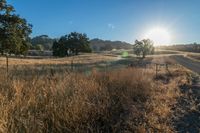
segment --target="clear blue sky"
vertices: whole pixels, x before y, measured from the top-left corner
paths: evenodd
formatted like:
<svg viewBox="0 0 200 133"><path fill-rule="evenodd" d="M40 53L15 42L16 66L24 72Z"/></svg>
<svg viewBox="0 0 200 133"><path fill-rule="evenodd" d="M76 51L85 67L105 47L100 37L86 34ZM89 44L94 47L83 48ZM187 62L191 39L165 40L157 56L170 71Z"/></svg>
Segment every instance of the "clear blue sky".
<svg viewBox="0 0 200 133"><path fill-rule="evenodd" d="M200 42L200 0L8 0L8 3L12 4L15 8L17 13L21 16L27 19L29 23L33 24L33 32L31 36L46 34L52 37L59 37L72 31L83 32L87 34L91 38L97 38L113 40L118 40L130 42L134 42L135 39L139 38L147 32L147 30L158 25L162 27L167 28L172 36L172 43L181 43Z"/></svg>

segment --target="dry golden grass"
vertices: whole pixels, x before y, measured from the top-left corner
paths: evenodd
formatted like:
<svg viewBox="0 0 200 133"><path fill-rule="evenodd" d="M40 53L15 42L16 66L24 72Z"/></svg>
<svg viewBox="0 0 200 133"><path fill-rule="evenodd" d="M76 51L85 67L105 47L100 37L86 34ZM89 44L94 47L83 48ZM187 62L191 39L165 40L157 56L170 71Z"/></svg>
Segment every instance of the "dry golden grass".
<svg viewBox="0 0 200 133"><path fill-rule="evenodd" d="M157 86L152 93L151 99L147 105L149 110L149 112L146 117L149 118L149 122L152 128L153 126L159 132L174 132L173 126L170 117L171 119L171 117L173 113L172 107L176 104L177 100L181 95L180 89L179 86L185 84L191 84L190 79L187 78L187 74L190 73L189 71L184 69L185 68L180 68L176 66L171 68L170 67L171 75L169 75L164 71L159 72L158 77L156 83Z"/></svg>
<svg viewBox="0 0 200 133"><path fill-rule="evenodd" d="M153 63L164 64L170 64L168 65L172 64L176 64L176 61L172 58L170 57L172 56L164 56L158 57L160 56L155 56L152 60Z"/></svg>
<svg viewBox="0 0 200 133"><path fill-rule="evenodd" d="M155 72L151 69L143 69L135 68L115 70L111 71L99 72L94 69L91 74L86 76L84 73L80 73L65 71L60 72L56 70L54 71L44 71L44 73L30 67L24 67L10 70L9 79L6 78L5 70L1 67L0 84L0 132L83 132L158 132L173 132L173 128L170 124L171 106L176 102L176 98L180 95L178 88L179 84L184 84L188 82L185 71L178 68L174 68L170 69L173 74L169 76L163 69L159 74L164 78L155 79Z"/></svg>
<svg viewBox="0 0 200 133"><path fill-rule="evenodd" d="M9 65L40 65L57 64L70 64L73 60L73 63L85 63L85 64L98 62L105 61L110 61L118 59L116 58L118 57L111 56L107 54L98 54L92 53L94 54L89 53L91 54L83 54L76 56L67 57L63 58L51 58L37 59L15 58L9 58ZM5 65L6 61L6 58L4 57L0 57L0 65Z"/></svg>
<svg viewBox="0 0 200 133"><path fill-rule="evenodd" d="M168 50L164 50L158 49L156 47L155 52L154 54L157 55L172 54L179 54L181 52L179 51Z"/></svg>

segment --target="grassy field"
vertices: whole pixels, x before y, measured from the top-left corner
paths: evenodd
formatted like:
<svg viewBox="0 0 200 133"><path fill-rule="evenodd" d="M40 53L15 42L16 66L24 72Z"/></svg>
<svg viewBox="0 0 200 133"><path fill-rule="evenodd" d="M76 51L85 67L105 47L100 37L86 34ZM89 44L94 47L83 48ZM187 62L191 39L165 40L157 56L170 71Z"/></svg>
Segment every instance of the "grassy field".
<svg viewBox="0 0 200 133"><path fill-rule="evenodd" d="M179 54L181 52L177 51L169 50L165 50L155 49L155 54L154 52L155 55L166 54Z"/></svg>
<svg viewBox="0 0 200 133"><path fill-rule="evenodd" d="M187 84L191 84L190 74L191 72L180 66L174 65L169 66L170 73L165 70L165 67L160 66L157 76L155 74L155 66L150 64L146 67L133 67L127 68L128 64L138 60L134 58L119 60L119 56L111 55L102 55L92 54L90 55L83 55L75 57L56 59L9 59L9 73L8 78L5 69L5 59L1 57L0 78L0 132L174 132L175 130L173 126L171 118L173 114L172 108L175 103L177 98L181 96L179 86ZM77 71L70 67L65 67L66 65L70 66L72 59L74 64L78 63L86 65L78 67L87 67L91 65L89 74L85 73L85 70L81 71ZM157 59L147 58L146 62L154 60L168 62L167 58ZM97 70L101 64L103 69Z"/></svg>
<svg viewBox="0 0 200 133"><path fill-rule="evenodd" d="M108 54L104 53L106 54L84 54L77 56L73 56L65 58L47 58L41 59L27 58L9 58L9 64L12 65L38 65L43 64L41 65L56 64L71 64L72 60L75 63L86 63L84 64L94 63L102 61L110 61L116 59L117 57L113 55ZM5 64L6 60L6 58L4 57L0 57L0 65L1 65Z"/></svg>

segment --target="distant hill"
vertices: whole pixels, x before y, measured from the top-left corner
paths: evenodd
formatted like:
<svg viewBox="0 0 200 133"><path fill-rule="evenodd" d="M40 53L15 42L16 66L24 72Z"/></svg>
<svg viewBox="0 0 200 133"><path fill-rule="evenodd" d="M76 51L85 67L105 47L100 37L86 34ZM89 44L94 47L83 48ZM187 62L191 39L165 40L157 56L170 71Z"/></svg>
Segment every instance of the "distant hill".
<svg viewBox="0 0 200 133"><path fill-rule="evenodd" d="M109 51L115 49L131 49L132 47L132 45L128 43L120 41L100 40L102 39L94 39L90 40L90 46L92 49L92 51ZM30 43L32 44L32 49L36 49L37 44L38 45L42 46L44 50L51 50L53 43L56 39L52 38L51 38L47 35L39 35L41 36L32 37L34 38L30 39Z"/></svg>
<svg viewBox="0 0 200 133"><path fill-rule="evenodd" d="M56 40L51 38L47 35L41 35L39 36L33 37L30 42L31 42L32 46L41 45L42 45L45 50L50 50L52 48L53 42Z"/></svg>
<svg viewBox="0 0 200 133"><path fill-rule="evenodd" d="M91 47L93 51L107 51L115 49L131 49L132 47L132 45L128 43L120 41L115 41L105 40L97 39L93 39L91 40L90 41L90 47Z"/></svg>

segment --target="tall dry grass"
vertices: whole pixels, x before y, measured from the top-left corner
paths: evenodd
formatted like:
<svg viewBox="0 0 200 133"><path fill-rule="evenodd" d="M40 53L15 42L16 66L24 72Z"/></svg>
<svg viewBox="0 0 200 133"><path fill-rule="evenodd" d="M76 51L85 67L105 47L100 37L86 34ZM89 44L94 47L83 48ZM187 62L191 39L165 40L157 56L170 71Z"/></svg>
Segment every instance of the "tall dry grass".
<svg viewBox="0 0 200 133"><path fill-rule="evenodd" d="M5 76L4 70L0 69L1 73L0 78L0 132L25 132L29 133L42 132L135 132L158 131L172 131L169 124L166 121L170 114L170 106L168 102L173 101L178 94L173 94L173 89L176 88L175 82L168 91L165 87L161 88L159 87L163 85L161 81L154 81L154 71L141 69L124 69L107 72L98 72L94 70L89 76L79 73L71 73L62 71L62 73L54 72L46 72L45 74L41 74L28 68L26 68L23 74L13 70L8 79ZM164 98L169 97L168 101L164 101L161 107L159 100ZM166 110L166 115L162 117L162 108ZM160 123L160 129L156 124ZM163 97L157 97L162 94Z"/></svg>

